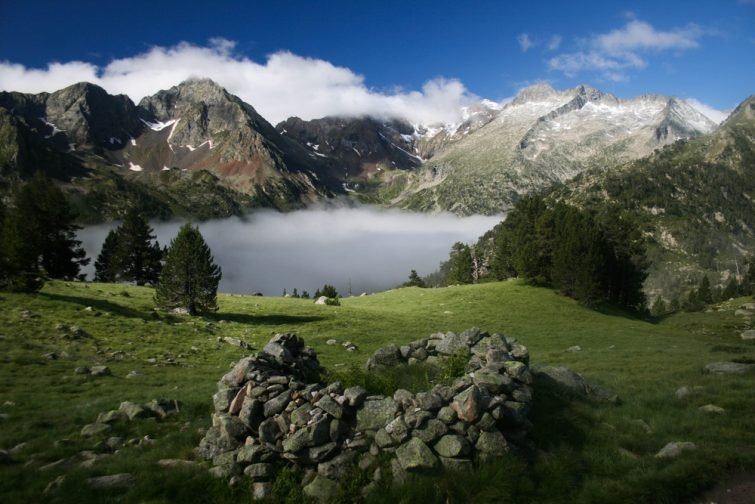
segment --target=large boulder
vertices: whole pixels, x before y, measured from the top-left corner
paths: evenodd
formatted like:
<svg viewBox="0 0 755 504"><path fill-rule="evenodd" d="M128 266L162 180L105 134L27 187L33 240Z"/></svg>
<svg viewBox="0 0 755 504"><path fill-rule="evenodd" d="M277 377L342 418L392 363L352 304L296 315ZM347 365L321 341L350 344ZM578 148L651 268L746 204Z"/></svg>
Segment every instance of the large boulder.
<svg viewBox="0 0 755 504"><path fill-rule="evenodd" d="M565 367L546 366L536 369L536 376L542 380L549 383L570 394L592 400L613 403L619 403L620 399L614 392L602 386L596 384L588 380L578 373Z"/></svg>
<svg viewBox="0 0 755 504"><path fill-rule="evenodd" d="M356 429L361 431L372 430L377 430L391 422L399 410L399 404L392 398L384 398L380 399L375 399L364 401L362 408L357 411L357 422Z"/></svg>
<svg viewBox="0 0 755 504"><path fill-rule="evenodd" d="M368 360L367 365L367 369L370 370L380 367L391 367L399 364L402 362L400 350L396 345L389 345L389 346L376 350L372 356Z"/></svg>
<svg viewBox="0 0 755 504"><path fill-rule="evenodd" d="M755 364L740 363L725 361L720 361L707 364L703 370L708 373L723 375L732 374L744 374L752 370L755 370Z"/></svg>
<svg viewBox="0 0 755 504"><path fill-rule="evenodd" d="M413 437L406 443L396 449L396 457L403 470L409 472L423 472L432 470L437 468L439 464L439 460L429 447L420 439Z"/></svg>

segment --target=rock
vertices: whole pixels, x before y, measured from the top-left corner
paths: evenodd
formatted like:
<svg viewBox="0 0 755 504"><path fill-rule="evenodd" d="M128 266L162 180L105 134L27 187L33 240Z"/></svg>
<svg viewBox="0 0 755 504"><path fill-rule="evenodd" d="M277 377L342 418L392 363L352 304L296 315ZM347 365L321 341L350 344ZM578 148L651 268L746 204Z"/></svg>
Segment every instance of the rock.
<svg viewBox="0 0 755 504"><path fill-rule="evenodd" d="M65 475L60 475L48 484L45 488L43 492L44 495L48 495L58 490L62 486L66 479Z"/></svg>
<svg viewBox="0 0 755 504"><path fill-rule="evenodd" d="M670 442L662 448L659 452L655 454L655 458L674 458L680 455L684 451L693 450L697 448L695 444L691 442Z"/></svg>
<svg viewBox="0 0 755 504"><path fill-rule="evenodd" d="M177 459L162 459L157 462L159 467L166 468L187 468L196 467L197 463L191 460Z"/></svg>
<svg viewBox="0 0 755 504"><path fill-rule="evenodd" d="M384 398L382 399L368 400L364 402L363 407L357 411L357 422L356 429L361 431L372 430L376 430L384 426L394 418L399 408L398 403L391 398Z"/></svg>
<svg viewBox="0 0 755 504"><path fill-rule="evenodd" d="M707 404L698 408L698 411L708 414L723 414L727 411L725 409L715 405L711 404Z"/></svg>
<svg viewBox="0 0 755 504"><path fill-rule="evenodd" d="M336 339L328 339L326 342L326 344L332 346L337 344L338 343Z"/></svg>
<svg viewBox="0 0 755 504"><path fill-rule="evenodd" d="M230 387L236 388L240 386L244 381L248 372L254 367L254 357L247 357L238 361L230 371L221 378L221 382Z"/></svg>
<svg viewBox="0 0 755 504"><path fill-rule="evenodd" d="M453 424L457 419L457 414L451 407L445 406L439 410L437 414L437 418L443 422L448 425Z"/></svg>
<svg viewBox="0 0 755 504"><path fill-rule="evenodd" d="M247 396L244 400L238 415L239 420L251 429L256 430L265 417L264 414L263 402Z"/></svg>
<svg viewBox="0 0 755 504"><path fill-rule="evenodd" d="M508 444L502 433L498 431L488 432L483 430L480 434L476 442L475 447L480 453L480 457L483 459L502 455L508 451Z"/></svg>
<svg viewBox="0 0 755 504"><path fill-rule="evenodd" d="M114 423L118 421L126 418L126 416L121 412L117 410L112 410L105 413L100 413L97 418L96 423L103 423L107 424Z"/></svg>
<svg viewBox="0 0 755 504"><path fill-rule="evenodd" d="M492 394L497 394L502 392L506 389L511 386L512 380L508 376L482 369L473 373L472 379L474 384L481 389L486 390Z"/></svg>
<svg viewBox="0 0 755 504"><path fill-rule="evenodd" d="M475 423L481 415L482 411L481 396L478 388L473 385L455 396L450 406L456 413L459 419L469 423Z"/></svg>
<svg viewBox="0 0 755 504"><path fill-rule="evenodd" d="M8 451L4 450L0 450L0 465L8 465L13 464L16 462L15 461Z"/></svg>
<svg viewBox="0 0 755 504"><path fill-rule="evenodd" d="M423 441L413 436L408 442L400 446L396 450L396 457L403 470L409 472L420 472L432 470L437 468L439 464L439 460L428 446Z"/></svg>
<svg viewBox="0 0 755 504"><path fill-rule="evenodd" d="M304 494L311 498L321 502L327 502L332 500L338 494L340 487L338 483L321 475L318 474L310 483L303 488Z"/></svg>
<svg viewBox="0 0 755 504"><path fill-rule="evenodd" d="M90 374L91 371L90 368L84 366L80 366L80 367L75 368L74 373L77 374L83 375L86 374Z"/></svg>
<svg viewBox="0 0 755 504"><path fill-rule="evenodd" d="M316 300L315 300L314 304L319 305L327 305L329 298L325 296L321 296Z"/></svg>
<svg viewBox="0 0 755 504"><path fill-rule="evenodd" d="M252 496L253 500L262 500L267 499L271 497L273 492L273 484L270 482L254 482L252 485Z"/></svg>
<svg viewBox="0 0 755 504"><path fill-rule="evenodd" d="M750 317L754 314L751 311L743 309L737 309L734 314L737 316Z"/></svg>
<svg viewBox="0 0 755 504"><path fill-rule="evenodd" d="M742 309L755 312L755 303L747 303L740 305L740 307L738 308Z"/></svg>
<svg viewBox="0 0 755 504"><path fill-rule="evenodd" d="M521 362L517 361L507 361L503 363L503 364L507 374L511 377L523 383L528 384L532 384L532 377L527 365Z"/></svg>
<svg viewBox="0 0 755 504"><path fill-rule="evenodd" d="M106 376L110 376L112 374L110 369L106 366L92 366L92 367L90 371L90 375L96 377Z"/></svg>
<svg viewBox="0 0 755 504"><path fill-rule="evenodd" d="M705 389L701 386L687 387L689 386L683 386L675 391L675 397L678 399L684 399Z"/></svg>
<svg viewBox="0 0 755 504"><path fill-rule="evenodd" d="M741 339L747 341L755 340L755 329L744 330L740 335Z"/></svg>
<svg viewBox="0 0 755 504"><path fill-rule="evenodd" d="M536 373L539 378L565 391L574 395L598 401L617 404L621 401L617 395L605 387L592 383L579 374L566 367L561 367L545 366L537 370Z"/></svg>
<svg viewBox="0 0 755 504"><path fill-rule="evenodd" d="M93 423L84 426L81 430L80 435L84 437L92 437L104 435L110 432L113 428L109 425L104 423Z"/></svg>
<svg viewBox="0 0 755 504"><path fill-rule="evenodd" d="M127 379L132 379L142 375L142 374L135 370L131 370L125 377Z"/></svg>
<svg viewBox="0 0 755 504"><path fill-rule="evenodd" d="M315 407L318 407L333 417L339 419L343 416L343 410L341 406L337 403L329 396L323 396L316 404L315 402Z"/></svg>
<svg viewBox="0 0 755 504"><path fill-rule="evenodd" d="M723 375L728 374L744 374L754 369L755 369L755 364L750 364L722 361L707 364L704 369L705 373L719 374Z"/></svg>
<svg viewBox="0 0 755 504"><path fill-rule="evenodd" d="M281 432L276 421L271 418L269 418L264 421L260 423L258 430L258 437L261 441L272 444L275 444Z"/></svg>
<svg viewBox="0 0 755 504"><path fill-rule="evenodd" d="M466 439L458 434L449 434L441 437L433 447L435 451L439 456L453 458L463 457L469 454L471 447Z"/></svg>
<svg viewBox="0 0 755 504"><path fill-rule="evenodd" d="M334 453L339 446L335 442L331 442L323 445L313 447L309 449L308 453L307 458L313 462L319 463L327 459L330 455Z"/></svg>
<svg viewBox="0 0 755 504"><path fill-rule="evenodd" d="M335 480L341 480L347 476L349 472L353 470L357 456L357 452L349 450L344 452L330 460L329 461L320 463L317 468L318 474L324 477Z"/></svg>
<svg viewBox="0 0 755 504"><path fill-rule="evenodd" d="M273 464L267 463L258 463L247 466L242 473L254 481L268 481L274 478L275 472Z"/></svg>
<svg viewBox="0 0 755 504"><path fill-rule="evenodd" d="M59 459L55 461L44 465L39 468L39 471L47 471L61 468L66 467L70 465L70 461L67 459Z"/></svg>
<svg viewBox="0 0 755 504"><path fill-rule="evenodd" d="M458 335L452 332L447 332L444 337L435 343L435 350L439 353L445 355L452 355L458 353L469 355L469 345L470 337L464 333Z"/></svg>
<svg viewBox="0 0 755 504"><path fill-rule="evenodd" d="M397 417L386 425L385 430L397 443L401 443L405 441L409 436L410 432L409 428L402 417Z"/></svg>
<svg viewBox="0 0 755 504"><path fill-rule="evenodd" d="M125 401L120 404L118 411L122 413L127 416L129 420L133 420L139 418L147 418L152 416L152 412L142 406L129 401Z"/></svg>
<svg viewBox="0 0 755 504"><path fill-rule="evenodd" d="M417 407L430 412L435 412L439 410L443 405L443 401L439 395L433 392L420 392L415 395L415 400Z"/></svg>
<svg viewBox="0 0 755 504"><path fill-rule="evenodd" d="M367 391L363 388L359 386L353 386L355 387L350 387L344 390L344 396L345 396L349 406L357 408L361 406L364 400L367 396Z"/></svg>
<svg viewBox="0 0 755 504"><path fill-rule="evenodd" d="M389 345L389 346L376 350L368 360L366 369L371 370L381 366L388 367L394 366L402 362L399 349L396 345Z"/></svg>
<svg viewBox="0 0 755 504"><path fill-rule="evenodd" d="M384 429L380 429L376 432L374 440L376 444L380 448L384 448L396 445L398 442Z"/></svg>
<svg viewBox="0 0 755 504"><path fill-rule="evenodd" d="M442 466L447 470L455 472L462 472L469 471L473 470L474 466L472 461L468 459L451 458L440 456L439 455L439 459Z"/></svg>
<svg viewBox="0 0 755 504"><path fill-rule="evenodd" d="M126 488L130 487L134 483L135 477L128 473L117 474L88 478L87 482L91 487L99 489Z"/></svg>
<svg viewBox="0 0 755 504"><path fill-rule="evenodd" d="M567 352L573 353L582 351L582 350L581 346L577 345L575 345L570 347L565 350Z"/></svg>
<svg viewBox="0 0 755 504"><path fill-rule="evenodd" d="M423 441L424 443L429 444L433 442L445 434L448 430L445 424L439 420L432 418L426 421L425 427L413 430L413 436Z"/></svg>
<svg viewBox="0 0 755 504"><path fill-rule="evenodd" d="M289 392L285 391L272 398L265 402L263 408L264 416L268 418L279 413L283 411L290 401L291 397Z"/></svg>

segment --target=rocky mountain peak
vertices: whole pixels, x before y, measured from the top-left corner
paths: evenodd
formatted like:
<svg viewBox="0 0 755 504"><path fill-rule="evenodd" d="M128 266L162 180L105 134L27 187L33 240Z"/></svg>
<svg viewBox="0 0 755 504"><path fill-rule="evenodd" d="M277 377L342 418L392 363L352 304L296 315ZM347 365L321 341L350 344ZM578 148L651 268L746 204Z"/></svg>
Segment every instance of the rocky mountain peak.
<svg viewBox="0 0 755 504"><path fill-rule="evenodd" d="M560 93L547 83L537 83L521 90L512 102L513 105L519 105L535 101L540 101L555 97Z"/></svg>

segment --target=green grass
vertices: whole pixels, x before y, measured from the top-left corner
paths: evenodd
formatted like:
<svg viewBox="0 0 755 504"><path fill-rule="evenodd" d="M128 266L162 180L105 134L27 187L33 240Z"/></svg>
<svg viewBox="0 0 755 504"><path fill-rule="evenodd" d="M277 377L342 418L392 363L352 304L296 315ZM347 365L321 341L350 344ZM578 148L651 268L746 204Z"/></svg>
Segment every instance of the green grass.
<svg viewBox="0 0 755 504"><path fill-rule="evenodd" d="M623 401L619 406L569 400L537 383L531 449L484 466L464 477L418 478L402 490L383 488L375 497L382 502L446 501L451 502L686 502L730 472L755 470L755 400L752 375L725 377L702 374L704 364L719 360L755 361L755 345L739 340L744 319L734 316L734 308L743 301L727 303L721 311L675 315L658 322L641 321L618 311L594 312L550 291L512 281L441 289L406 288L363 297L343 299L341 306L318 306L304 299L219 295L220 310L210 317L192 318L155 313L151 289L116 285L51 282L37 295L1 294L0 307L0 414L0 450L28 443L16 453L17 465L0 465L0 501L100 502L107 499L125 502L233 502L249 499L249 490L212 479L203 468L160 470L155 462L163 458L189 458L209 423L215 384L231 363L248 353L216 340L222 336L240 337L259 350L274 332L296 332L314 347L331 376L350 382L368 383L376 390L442 380L442 372L420 368L414 377L377 376L355 371L375 349L391 343L403 344L439 331L460 331L473 326L514 336L530 349L532 364L565 365L616 391ZM101 441L81 438L79 429L126 400L146 402L156 397L181 400L181 414L163 421L145 420L116 424L114 434L128 439L155 438L154 445L129 447L90 469L77 464L40 471L41 466L63 458L70 459ZM86 477L130 471L137 481L128 491L94 491L82 483ZM669 441L694 441L699 448L669 462L652 458ZM114 376L97 378L73 374L76 366L109 365ZM299 502L302 498L285 477L276 485L278 501ZM705 387L699 393L682 401L673 396L681 385ZM707 416L697 408L710 402L728 410L725 415ZM44 487L62 473L67 477L59 491L43 496ZM356 343L360 350L348 353L341 345L326 345L330 338ZM78 340L66 339L72 324L82 328L88 336ZM47 352L68 353L53 361L44 357ZM564 352L574 344L582 347L582 352ZM619 448L632 452L636 458L619 455ZM141 373L134 379L125 378L132 369ZM30 310L35 316L25 318L22 310ZM647 433L638 418L651 427ZM171 358L179 365L162 364Z"/></svg>

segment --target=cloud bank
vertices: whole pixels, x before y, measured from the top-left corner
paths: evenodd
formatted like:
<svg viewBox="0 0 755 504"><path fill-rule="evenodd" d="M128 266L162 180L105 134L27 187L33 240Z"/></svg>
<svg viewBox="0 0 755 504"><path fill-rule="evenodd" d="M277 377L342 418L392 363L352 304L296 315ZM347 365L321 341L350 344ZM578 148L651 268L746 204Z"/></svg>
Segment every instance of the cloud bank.
<svg viewBox="0 0 755 504"><path fill-rule="evenodd" d="M235 42L218 38L211 40L206 47L183 42L171 47L155 47L132 57L117 59L102 67L81 61L49 64L45 69L34 69L10 62L0 62L0 89L32 93L51 92L81 81L96 83L111 93L127 94L134 102L193 77L209 77L251 105L269 121L275 124L291 116L298 116L306 120L332 115L353 116L401 117L415 123L457 122L461 116L461 107L479 99L467 90L459 80L438 78L427 81L420 90L395 90L388 92L371 89L365 83L364 77L347 68L336 66L325 60L303 57L284 51L269 55L262 64L234 52Z"/></svg>
<svg viewBox="0 0 755 504"><path fill-rule="evenodd" d="M305 210L285 214L269 211L254 212L245 219L234 218L203 222L199 227L223 273L220 288L223 292L246 293L262 292L267 295L281 295L285 287L290 294L294 288L312 293L326 283L333 284L342 295L347 294L350 286L354 295L392 288L406 281L410 270L415 269L421 276L435 271L441 261L447 259L452 244L457 241L472 242L500 221L500 217L479 216L460 217L449 214L420 214L366 207L353 209ZM77 234L89 256L96 258L107 233L116 224L87 227ZM152 223L161 245L167 245L176 235L181 222L163 223ZM90 263L86 272L93 278L93 267Z"/></svg>
<svg viewBox="0 0 755 504"><path fill-rule="evenodd" d="M722 123L728 117L732 110L724 111L716 109L694 98L687 98L685 101L699 112L718 124Z"/></svg>
<svg viewBox="0 0 755 504"><path fill-rule="evenodd" d="M679 52L699 47L699 40L706 33L702 28L694 24L665 31L658 30L648 23L637 19L631 19L625 26L603 34L598 34L580 42L581 50L574 52L559 54L548 61L549 68L560 72L569 77L573 77L580 73L589 71L596 72L605 79L613 81L626 80L626 71L640 69L648 66L647 55L668 51Z"/></svg>

